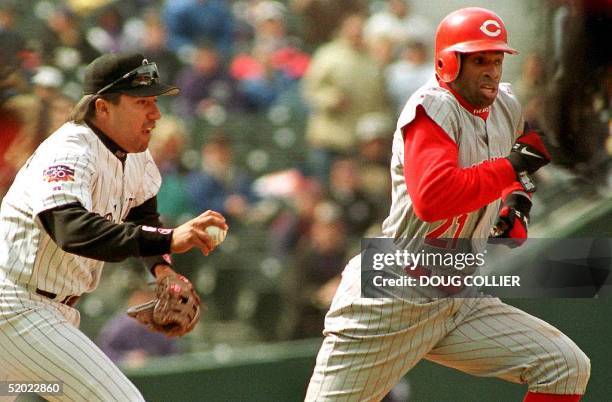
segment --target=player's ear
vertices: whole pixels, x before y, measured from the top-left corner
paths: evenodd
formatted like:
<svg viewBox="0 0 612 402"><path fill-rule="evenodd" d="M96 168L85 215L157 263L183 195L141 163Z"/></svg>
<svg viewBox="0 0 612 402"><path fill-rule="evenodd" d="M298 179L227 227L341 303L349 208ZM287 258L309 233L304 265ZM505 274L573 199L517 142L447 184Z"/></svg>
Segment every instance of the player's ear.
<svg viewBox="0 0 612 402"><path fill-rule="evenodd" d="M95 100L94 107L97 116L103 115L108 113L108 101L102 98L98 98Z"/></svg>

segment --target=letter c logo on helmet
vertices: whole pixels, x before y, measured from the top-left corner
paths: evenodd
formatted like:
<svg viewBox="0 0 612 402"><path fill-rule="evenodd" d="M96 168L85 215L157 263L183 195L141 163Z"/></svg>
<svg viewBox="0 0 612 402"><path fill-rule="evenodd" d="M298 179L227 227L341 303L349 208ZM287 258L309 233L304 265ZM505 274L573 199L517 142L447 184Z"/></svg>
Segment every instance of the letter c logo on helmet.
<svg viewBox="0 0 612 402"><path fill-rule="evenodd" d="M500 35L502 31L501 27L498 21L494 20L487 20L481 25L480 30L486 35L492 37L496 37ZM491 30L490 30L489 26L492 26L497 29Z"/></svg>
<svg viewBox="0 0 612 402"><path fill-rule="evenodd" d="M487 9L476 7L470 7L457 10L449 14L442 20L437 29L435 39L435 67L438 77L445 82L453 82L459 74L460 68L460 60L459 55L484 51L499 51L512 54L518 54L516 50L508 46L507 33L504 23L498 15Z"/></svg>

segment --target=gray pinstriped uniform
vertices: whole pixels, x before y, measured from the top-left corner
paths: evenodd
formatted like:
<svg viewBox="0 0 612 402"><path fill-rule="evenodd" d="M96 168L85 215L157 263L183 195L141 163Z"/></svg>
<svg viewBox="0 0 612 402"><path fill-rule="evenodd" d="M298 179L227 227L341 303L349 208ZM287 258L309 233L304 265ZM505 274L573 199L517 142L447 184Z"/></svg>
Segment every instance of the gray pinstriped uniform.
<svg viewBox="0 0 612 402"><path fill-rule="evenodd" d="M93 291L97 287L104 262L67 253L60 249L42 227L37 215L44 210L78 201L89 211L97 213L116 223L122 222L132 208L139 205L156 194L161 183L161 177L149 152L127 155L125 165L106 147L89 127L67 122L43 143L20 171L3 201L0 216L0 379L60 381L64 382L64 395L59 399L80 401L109 400L133 401L142 400L141 394L91 340L78 330L80 318L78 310L37 294L36 289L57 294L56 300Z"/></svg>
<svg viewBox="0 0 612 402"><path fill-rule="evenodd" d="M584 353L566 336L549 324L493 297L471 297L472 293L464 293L464 297L450 298L437 288L413 288L414 298L360 298L361 260L359 254L351 260L343 272L342 280L325 320L324 338L306 396L306 401L376 401L382 399L397 382L422 358L475 375L495 377L518 383L528 383L530 391L561 394L583 394L590 374L590 362ZM508 85L502 84L496 100L491 107L486 122L463 108L452 94L439 86L433 78L411 97L400 116L394 136L391 174L393 187L391 212L382 227L385 237L396 238L402 246L418 250L425 235L441 225L444 221L429 223L420 220L415 214L406 188L403 170L404 158L404 141L400 130L414 119L417 106L422 105L429 117L435 121L459 147L459 166L469 167L485 160L507 156L523 125L521 110ZM484 251L489 232L496 220L500 204L498 200L479 210L468 214L461 228L456 216L442 237L450 238L454 236L470 239L473 252Z"/></svg>
<svg viewBox="0 0 612 402"><path fill-rule="evenodd" d="M407 191L403 172L404 160L404 142L401 129L414 119L417 105L422 105L426 112L449 136L457 144L459 151L459 167L469 167L488 160L507 156L513 144L522 131L523 124L520 105L510 93L509 85L501 83L499 94L486 122L468 111L459 104L451 93L437 85L434 77L429 83L422 87L410 100L400 115L393 138L391 166L392 188L392 205L389 215L383 224L383 234L387 237L406 239L412 241L424 238L426 234L442 224L440 221L430 223L420 220L414 213L411 200ZM476 253L484 250L489 233L496 220L500 204L499 200L477 211L467 214L467 218L458 237L472 239L472 247ZM447 230L438 237L445 238L453 238L458 228L457 216ZM405 246L415 246L413 243Z"/></svg>

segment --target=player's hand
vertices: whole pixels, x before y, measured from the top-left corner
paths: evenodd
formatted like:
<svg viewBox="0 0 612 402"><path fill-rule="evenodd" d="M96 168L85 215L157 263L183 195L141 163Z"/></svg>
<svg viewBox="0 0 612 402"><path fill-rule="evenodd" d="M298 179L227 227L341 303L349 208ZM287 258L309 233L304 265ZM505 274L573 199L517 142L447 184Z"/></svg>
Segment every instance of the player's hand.
<svg viewBox="0 0 612 402"><path fill-rule="evenodd" d="M551 157L546 148L539 134L535 131L530 131L519 137L512 148L510 155L507 157L512 165L517 175L523 172L531 174L547 164L551 161Z"/></svg>
<svg viewBox="0 0 612 402"><path fill-rule="evenodd" d="M206 232L206 228L210 226L216 226L225 230L228 229L225 219L220 213L208 210L197 217L175 228L172 235L171 248L171 253L183 253L193 248L199 248L203 254L208 255L215 247L213 240Z"/></svg>
<svg viewBox="0 0 612 402"><path fill-rule="evenodd" d="M530 199L526 196L519 193L511 193L507 197L499 214L497 222L491 231L491 237L495 239L509 239L507 240L502 242L512 248L518 247L524 243L528 236L528 230L529 214L532 204Z"/></svg>

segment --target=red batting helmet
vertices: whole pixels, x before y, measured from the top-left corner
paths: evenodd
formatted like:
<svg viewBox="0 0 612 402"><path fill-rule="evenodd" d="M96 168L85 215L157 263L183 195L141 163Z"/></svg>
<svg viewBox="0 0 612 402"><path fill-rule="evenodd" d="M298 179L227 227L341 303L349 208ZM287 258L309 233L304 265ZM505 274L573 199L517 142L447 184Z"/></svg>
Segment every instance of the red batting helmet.
<svg viewBox="0 0 612 402"><path fill-rule="evenodd" d="M438 76L445 82L450 82L456 79L459 73L460 66L459 53L471 53L483 51L501 51L512 54L519 53L507 45L507 31L501 18L493 12L484 8L470 7L452 12L443 19L437 29L435 39L435 68Z"/></svg>

